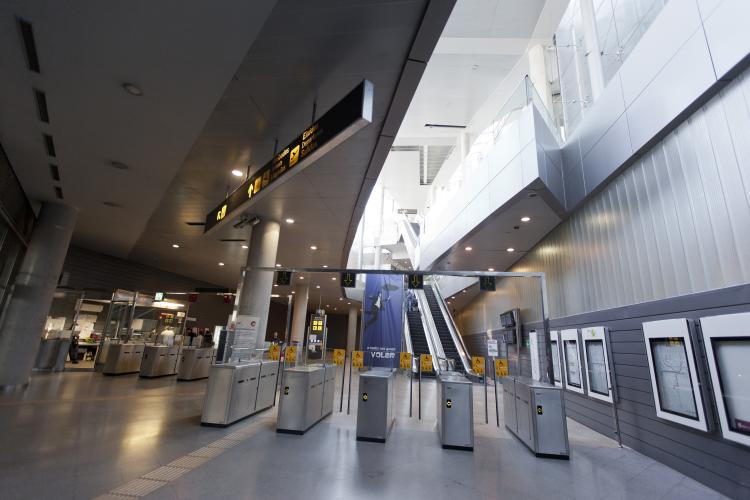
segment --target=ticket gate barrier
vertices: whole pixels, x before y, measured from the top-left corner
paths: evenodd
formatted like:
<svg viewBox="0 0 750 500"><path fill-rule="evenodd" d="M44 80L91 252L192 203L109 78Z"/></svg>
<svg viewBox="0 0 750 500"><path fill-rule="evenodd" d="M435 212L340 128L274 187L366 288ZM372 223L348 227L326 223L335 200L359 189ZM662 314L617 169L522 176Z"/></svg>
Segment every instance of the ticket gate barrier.
<svg viewBox="0 0 750 500"><path fill-rule="evenodd" d="M539 457L560 458L569 459L569 446L566 421L566 415L562 388L551 384L537 381L527 377L510 376L503 379L503 394L505 422L506 427Z"/></svg>
<svg viewBox="0 0 750 500"><path fill-rule="evenodd" d="M274 361L250 361L219 364L211 366L201 420L202 425L210 426L225 427L261 411L271 407L274 403L278 362Z"/></svg>
<svg viewBox="0 0 750 500"><path fill-rule="evenodd" d="M282 378L282 389L280 395L277 419L277 433L303 434L318 422L333 412L333 407L335 384L336 365L320 364L297 366L285 369Z"/></svg>
<svg viewBox="0 0 750 500"><path fill-rule="evenodd" d="M179 346L153 345L145 345L144 347L142 360L140 366L140 377L149 378L169 376L177 374L177 365L179 361Z"/></svg>
<svg viewBox="0 0 750 500"><path fill-rule="evenodd" d="M360 375L359 388L360 395L358 405L356 435L356 439L362 441L385 442L394 423L394 396L395 370L391 368L374 368Z"/></svg>
<svg viewBox="0 0 750 500"><path fill-rule="evenodd" d="M183 347L180 353L180 360L177 380L188 381L203 379L209 376L213 354L213 348L209 347L205 348Z"/></svg>
<svg viewBox="0 0 750 500"><path fill-rule="evenodd" d="M102 348L105 352L101 355L104 357L102 373L106 375L119 375L123 374L136 373L140 371L142 357L144 352L145 345L132 343L105 343Z"/></svg>
<svg viewBox="0 0 750 500"><path fill-rule="evenodd" d="M443 372L438 376L437 419L437 431L443 448L473 451L474 445L473 410L473 386L470 380L456 372Z"/></svg>

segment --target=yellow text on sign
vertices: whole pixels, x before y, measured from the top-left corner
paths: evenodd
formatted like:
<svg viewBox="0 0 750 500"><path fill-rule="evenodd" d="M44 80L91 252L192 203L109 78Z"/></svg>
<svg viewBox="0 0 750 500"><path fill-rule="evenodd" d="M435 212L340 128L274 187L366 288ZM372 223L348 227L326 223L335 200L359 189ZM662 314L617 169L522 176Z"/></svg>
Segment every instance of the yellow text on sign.
<svg viewBox="0 0 750 500"><path fill-rule="evenodd" d="M420 354L420 361L421 371L426 372L432 372L433 370L432 355L428 354Z"/></svg>
<svg viewBox="0 0 750 500"><path fill-rule="evenodd" d="M401 352L400 355L400 368L406 370L411 368L411 359L412 361L411 353L407 352Z"/></svg>
<svg viewBox="0 0 750 500"><path fill-rule="evenodd" d="M333 360L336 365L342 366L344 365L345 357L345 352L347 352L343 349L334 349L333 356Z"/></svg>
<svg viewBox="0 0 750 500"><path fill-rule="evenodd" d="M508 360L505 358L500 358L495 360L495 373L497 377L503 377L508 376Z"/></svg>
<svg viewBox="0 0 750 500"><path fill-rule="evenodd" d="M280 348L278 344L271 344L269 347L269 359L274 360L279 360L280 352Z"/></svg>
<svg viewBox="0 0 750 500"><path fill-rule="evenodd" d="M480 356L472 356L472 367L475 372L479 375L485 375L485 358Z"/></svg>
<svg viewBox="0 0 750 500"><path fill-rule="evenodd" d="M352 351L352 367L357 368L363 368L364 364L364 355L363 351Z"/></svg>
<svg viewBox="0 0 750 500"><path fill-rule="evenodd" d="M285 362L291 362L296 361L297 355L297 347L295 346L288 346L285 350Z"/></svg>

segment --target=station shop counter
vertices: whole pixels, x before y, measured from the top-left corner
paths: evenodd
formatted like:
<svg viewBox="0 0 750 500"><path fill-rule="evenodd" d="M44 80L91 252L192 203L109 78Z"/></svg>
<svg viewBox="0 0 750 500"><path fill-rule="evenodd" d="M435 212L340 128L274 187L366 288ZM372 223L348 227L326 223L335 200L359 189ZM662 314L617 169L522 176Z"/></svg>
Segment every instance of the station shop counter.
<svg viewBox="0 0 750 500"><path fill-rule="evenodd" d="M213 348L209 347L205 348L198 348L190 346L182 348L179 354L180 360L177 380L183 380L187 381L207 378L209 375L211 364L213 357Z"/></svg>
<svg viewBox="0 0 750 500"><path fill-rule="evenodd" d="M331 365L315 364L317 365L298 366L285 369L282 375L283 379L277 418L277 432L297 434L302 434L333 411L333 403L334 399L336 366Z"/></svg>
<svg viewBox="0 0 750 500"><path fill-rule="evenodd" d="M473 405L473 383L464 376L455 372L444 372L438 376L437 419L437 431L443 448L473 451L474 446Z"/></svg>
<svg viewBox="0 0 750 500"><path fill-rule="evenodd" d="M569 458L569 446L566 421L566 415L562 388L526 377L511 376L503 378L503 398L505 426L539 457Z"/></svg>
<svg viewBox="0 0 750 500"><path fill-rule="evenodd" d="M207 389L201 419L202 425L225 427L251 415L271 407L274 403L278 366L278 361L252 361L211 365Z"/></svg>
<svg viewBox="0 0 750 500"><path fill-rule="evenodd" d="M66 360L71 343L71 338L63 339L42 339L39 347L35 361L34 369L39 370L60 371L64 370Z"/></svg>
<svg viewBox="0 0 750 500"><path fill-rule="evenodd" d="M359 398L357 416L356 439L362 441L385 442L394 422L394 388L395 370L391 368L375 368L361 374L359 380Z"/></svg>
<svg viewBox="0 0 750 500"><path fill-rule="evenodd" d="M174 375L177 374L180 346L152 345L145 345L142 360L140 367L140 377L150 378Z"/></svg>
<svg viewBox="0 0 750 500"><path fill-rule="evenodd" d="M141 361L144 351L145 345L132 343L105 343L101 355L104 359L102 372L107 375L118 375L139 372L141 365Z"/></svg>

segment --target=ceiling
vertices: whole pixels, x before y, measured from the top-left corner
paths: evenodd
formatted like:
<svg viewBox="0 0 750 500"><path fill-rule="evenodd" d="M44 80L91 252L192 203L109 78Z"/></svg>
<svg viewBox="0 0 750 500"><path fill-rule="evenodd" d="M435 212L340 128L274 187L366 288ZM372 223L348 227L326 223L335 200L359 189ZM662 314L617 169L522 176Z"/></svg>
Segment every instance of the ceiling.
<svg viewBox="0 0 750 500"><path fill-rule="evenodd" d="M364 78L374 83L374 122L253 206L253 215L282 221L293 217L294 224L283 223L277 261L289 267L334 267L345 260L359 217L454 1L296 0L207 3L195 0L117 3L90 1L78 2L74 8L64 2L35 0L0 4L0 68L4 76L0 81L0 140L32 202L56 200L54 186L61 186L65 202L81 208L73 244L232 288L247 257L241 241L224 243L221 239L248 240L251 228L234 229L231 223L205 237L202 227L186 224L199 221L243 180L231 175L232 168L255 170L271 158L276 140L281 147L296 136L316 117L321 115ZM41 69L39 74L28 70L16 17L32 22ZM43 88L49 102L50 124L39 122L32 88ZM56 158L45 154L42 133L55 137ZM126 81L141 87L144 95L135 97L122 90ZM49 162L58 164L62 180L56 183L50 176ZM342 290L329 280L331 298L338 299ZM127 169L112 168L112 161L127 164Z"/></svg>

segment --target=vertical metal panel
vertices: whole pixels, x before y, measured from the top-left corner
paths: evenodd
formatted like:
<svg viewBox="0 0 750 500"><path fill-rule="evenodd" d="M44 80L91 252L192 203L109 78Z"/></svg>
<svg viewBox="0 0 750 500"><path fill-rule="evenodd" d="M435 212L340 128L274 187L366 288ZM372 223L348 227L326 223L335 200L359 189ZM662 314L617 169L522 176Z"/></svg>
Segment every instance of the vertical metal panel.
<svg viewBox="0 0 750 500"><path fill-rule="evenodd" d="M742 75L619 176L544 239L515 266L516 270L547 272L552 317L560 317L689 294L750 282L750 129L750 75ZM499 285L508 295L508 301L526 307L523 321L539 320L537 300L520 280Z"/></svg>

